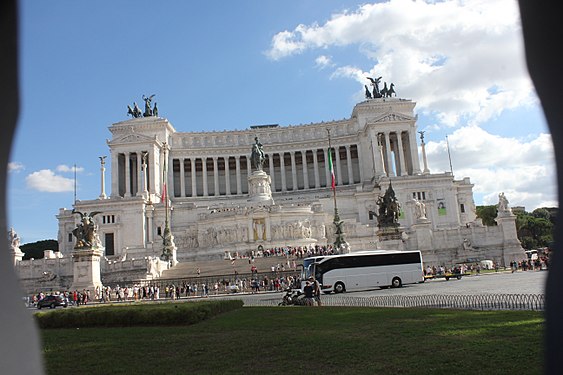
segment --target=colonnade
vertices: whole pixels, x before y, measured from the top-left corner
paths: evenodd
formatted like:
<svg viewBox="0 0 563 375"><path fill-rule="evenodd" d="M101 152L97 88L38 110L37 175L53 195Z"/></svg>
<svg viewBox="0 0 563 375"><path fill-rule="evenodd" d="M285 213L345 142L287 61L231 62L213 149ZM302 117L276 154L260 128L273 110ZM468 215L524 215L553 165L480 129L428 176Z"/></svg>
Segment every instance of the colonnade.
<svg viewBox="0 0 563 375"><path fill-rule="evenodd" d="M401 176L421 173L416 138L413 128L402 130L387 131L371 128L365 141L346 145L334 145L332 149L332 158L337 186L353 185L372 177L369 169L373 169L373 176ZM248 193L248 176L252 173L249 155L227 155L199 156L186 155L190 150L173 150L169 152L167 177L168 193L171 197L199 197L241 195ZM269 150L265 147L266 159L262 169L271 177L272 192L286 192L325 188L331 185L327 148L317 148L298 150ZM159 151L152 150L147 151L112 153L112 194L124 197L140 196L147 192L159 194L160 181L156 181L162 174L155 162L155 157L162 158L162 155L154 155ZM147 160L146 167L142 161L144 154ZM362 144L367 146L367 150L362 153ZM161 159L160 168L164 165Z"/></svg>
<svg viewBox="0 0 563 375"><path fill-rule="evenodd" d="M246 155L234 155L236 156L186 157L172 157L173 172L170 181L175 197L192 197L248 194L248 175L252 173L250 158ZM331 185L331 179L328 163L328 149L324 148L305 150L296 150L276 152L266 152L266 159L262 169L271 176L272 192L283 192L323 188ZM359 160L358 145L333 146L333 163L337 180L337 185L351 185L361 182L363 178Z"/></svg>
<svg viewBox="0 0 563 375"><path fill-rule="evenodd" d="M111 165L112 175L112 189L111 194L114 196L120 196L124 197L139 196L148 191L154 192L156 188L155 181L150 176L152 168L149 160L154 160L154 155L146 151L139 151L137 152L132 152L112 153ZM143 168L143 156L146 155L146 163Z"/></svg>
<svg viewBox="0 0 563 375"><path fill-rule="evenodd" d="M377 131L373 128L369 130L370 147L372 151L374 175L385 175L391 177L397 176L414 175L421 173L418 155L418 148L416 140L416 135L413 128L406 130L384 131Z"/></svg>

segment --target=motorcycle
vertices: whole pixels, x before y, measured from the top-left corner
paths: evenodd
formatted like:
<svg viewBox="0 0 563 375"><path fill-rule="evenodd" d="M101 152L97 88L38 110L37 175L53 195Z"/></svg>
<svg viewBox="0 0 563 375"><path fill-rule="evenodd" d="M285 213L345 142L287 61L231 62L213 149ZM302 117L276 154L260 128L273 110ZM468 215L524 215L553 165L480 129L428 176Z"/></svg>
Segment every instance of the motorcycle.
<svg viewBox="0 0 563 375"><path fill-rule="evenodd" d="M304 294L300 289L287 289L285 294L282 298L282 300L278 305L278 306L301 305L305 305L306 303L305 299Z"/></svg>

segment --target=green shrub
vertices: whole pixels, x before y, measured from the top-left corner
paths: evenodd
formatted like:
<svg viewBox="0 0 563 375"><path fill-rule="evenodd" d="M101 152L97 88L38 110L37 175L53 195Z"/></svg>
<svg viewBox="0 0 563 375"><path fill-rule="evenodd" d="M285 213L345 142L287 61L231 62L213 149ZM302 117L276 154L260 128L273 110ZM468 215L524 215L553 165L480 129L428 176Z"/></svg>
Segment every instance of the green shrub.
<svg viewBox="0 0 563 375"><path fill-rule="evenodd" d="M40 328L70 328L93 327L119 327L189 325L194 324L226 312L241 308L244 302L238 300L221 300L187 303L153 303L129 305L102 305L63 309L36 313L35 318Z"/></svg>

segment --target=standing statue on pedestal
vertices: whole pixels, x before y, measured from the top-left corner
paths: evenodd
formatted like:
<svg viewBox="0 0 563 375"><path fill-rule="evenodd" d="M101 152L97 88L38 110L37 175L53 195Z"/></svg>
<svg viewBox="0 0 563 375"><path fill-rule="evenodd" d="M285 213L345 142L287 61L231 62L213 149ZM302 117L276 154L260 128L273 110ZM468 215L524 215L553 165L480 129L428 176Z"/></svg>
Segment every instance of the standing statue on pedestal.
<svg viewBox="0 0 563 375"><path fill-rule="evenodd" d="M10 230L8 233L8 238L10 245L12 249L19 249L20 243L20 239L16 232L15 232L13 228L10 228Z"/></svg>
<svg viewBox="0 0 563 375"><path fill-rule="evenodd" d="M265 156L262 145L259 141L257 135L255 138L255 143L252 147L251 159L251 163L253 168L258 171L262 171L263 169L263 164L265 160Z"/></svg>
<svg viewBox="0 0 563 375"><path fill-rule="evenodd" d="M81 215L81 222L77 226L72 232L76 239L75 249L90 248L95 248L100 246L100 242L99 238L97 234L97 227L93 219L96 214L101 213L100 211L95 211L89 214L80 212L73 209L72 214L76 213Z"/></svg>
<svg viewBox="0 0 563 375"><path fill-rule="evenodd" d="M503 215L508 216L512 214L512 210L509 206L509 204L508 200L505 195L503 191L498 195L499 199L498 206L498 211L499 215Z"/></svg>
<svg viewBox="0 0 563 375"><path fill-rule="evenodd" d="M414 202L415 214L417 220L427 220L427 218L426 207L424 203L416 199L413 199Z"/></svg>

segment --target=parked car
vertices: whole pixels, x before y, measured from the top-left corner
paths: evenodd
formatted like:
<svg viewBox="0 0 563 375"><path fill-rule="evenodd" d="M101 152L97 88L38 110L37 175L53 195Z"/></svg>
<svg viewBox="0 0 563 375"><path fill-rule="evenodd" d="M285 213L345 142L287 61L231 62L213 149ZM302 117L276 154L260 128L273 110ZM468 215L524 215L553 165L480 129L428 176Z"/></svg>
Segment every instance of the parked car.
<svg viewBox="0 0 563 375"><path fill-rule="evenodd" d="M237 293L241 290L240 289L235 283L235 285L231 285L227 287L227 291L230 293Z"/></svg>
<svg viewBox="0 0 563 375"><path fill-rule="evenodd" d="M44 307L48 307L52 309L56 308L57 306L61 306L65 308L69 305L68 304L67 300L62 296L58 295L48 295L50 296L46 296L37 302L37 308L40 309Z"/></svg>

